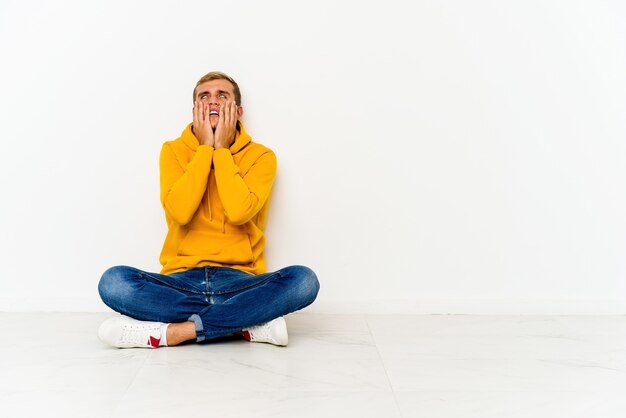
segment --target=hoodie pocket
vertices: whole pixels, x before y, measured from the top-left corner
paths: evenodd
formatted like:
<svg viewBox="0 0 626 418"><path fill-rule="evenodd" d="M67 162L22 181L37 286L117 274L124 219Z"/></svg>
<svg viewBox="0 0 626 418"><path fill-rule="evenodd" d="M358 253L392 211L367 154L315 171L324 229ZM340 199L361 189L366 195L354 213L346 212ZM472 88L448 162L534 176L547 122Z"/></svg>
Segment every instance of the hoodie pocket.
<svg viewBox="0 0 626 418"><path fill-rule="evenodd" d="M179 256L199 256L206 260L220 263L241 265L253 262L253 256L249 238L247 234L230 232L226 234L212 232L200 230L190 230L182 241L178 249Z"/></svg>

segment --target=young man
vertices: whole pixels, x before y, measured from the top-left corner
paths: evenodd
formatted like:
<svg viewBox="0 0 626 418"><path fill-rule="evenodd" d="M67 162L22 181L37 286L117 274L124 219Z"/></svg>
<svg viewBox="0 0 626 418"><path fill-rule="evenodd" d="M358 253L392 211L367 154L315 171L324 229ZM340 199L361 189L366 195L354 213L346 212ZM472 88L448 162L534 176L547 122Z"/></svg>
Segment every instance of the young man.
<svg viewBox="0 0 626 418"><path fill-rule="evenodd" d="M160 196L168 227L168 231L160 257L163 268L159 274L147 272L129 266L116 266L108 269L101 278L98 289L104 304L122 314L104 321L98 332L101 341L119 348L173 346L190 340L201 341L231 334L240 334L249 341L270 343L283 346L288 344L287 328L282 316L306 307L314 301L320 287L314 272L305 266L293 266L267 273L264 255L265 237L263 232L267 217L269 198L276 170L276 158L271 150L251 140L240 120L243 114L239 87L232 78L222 72L210 72L200 79L194 89L193 123L187 125L180 138L163 144L160 159Z"/></svg>

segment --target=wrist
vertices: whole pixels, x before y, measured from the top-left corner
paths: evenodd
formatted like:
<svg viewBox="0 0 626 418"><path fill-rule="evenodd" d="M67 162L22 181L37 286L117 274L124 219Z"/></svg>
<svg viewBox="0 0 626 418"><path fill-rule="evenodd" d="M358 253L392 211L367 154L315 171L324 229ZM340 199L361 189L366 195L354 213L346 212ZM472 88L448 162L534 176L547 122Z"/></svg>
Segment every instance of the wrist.
<svg viewBox="0 0 626 418"><path fill-rule="evenodd" d="M221 148L225 148L229 149L234 143L236 139L236 135L233 135L229 142L227 139L220 139L216 138L215 141L215 147L216 149Z"/></svg>
<svg viewBox="0 0 626 418"><path fill-rule="evenodd" d="M213 147L215 142L212 138L204 136L201 137L197 139L200 145L208 145Z"/></svg>
<svg viewBox="0 0 626 418"><path fill-rule="evenodd" d="M222 141L220 140L216 140L214 145L215 149L228 148L228 145Z"/></svg>

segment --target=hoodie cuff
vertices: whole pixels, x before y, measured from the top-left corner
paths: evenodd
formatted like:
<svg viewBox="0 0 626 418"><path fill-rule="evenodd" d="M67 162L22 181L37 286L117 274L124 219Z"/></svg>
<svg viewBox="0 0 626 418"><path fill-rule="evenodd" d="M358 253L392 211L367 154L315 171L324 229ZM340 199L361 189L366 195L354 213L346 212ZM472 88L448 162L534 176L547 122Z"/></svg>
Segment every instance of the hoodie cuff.
<svg viewBox="0 0 626 418"><path fill-rule="evenodd" d="M199 145L197 149L196 148L196 152L206 150L210 151L214 151L214 149L213 147L209 145L206 145L202 144L204 145Z"/></svg>
<svg viewBox="0 0 626 418"><path fill-rule="evenodd" d="M213 155L213 159L216 169L219 167L224 168L228 167L232 167L238 169L234 162L233 156L228 148L221 148L214 151Z"/></svg>

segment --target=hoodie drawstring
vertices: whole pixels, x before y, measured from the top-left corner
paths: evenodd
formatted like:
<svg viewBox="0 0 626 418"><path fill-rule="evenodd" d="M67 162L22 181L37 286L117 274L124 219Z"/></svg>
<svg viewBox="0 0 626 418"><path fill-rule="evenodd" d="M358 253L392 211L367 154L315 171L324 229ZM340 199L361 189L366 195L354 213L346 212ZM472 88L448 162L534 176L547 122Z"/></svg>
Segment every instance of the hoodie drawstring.
<svg viewBox="0 0 626 418"><path fill-rule="evenodd" d="M212 221L212 215L210 201L209 197L210 195L210 172L209 170L209 175L207 181L207 190L206 192L207 196L206 200L208 209L209 216L209 220Z"/></svg>
<svg viewBox="0 0 626 418"><path fill-rule="evenodd" d="M206 191L207 196L206 200L208 209L209 220L211 221L213 220L212 216L212 212L210 202L209 195L210 197L210 173L209 171L209 176L207 184L207 193ZM225 213L222 219L222 228L221 230L222 234L225 234L225 228L226 218Z"/></svg>

